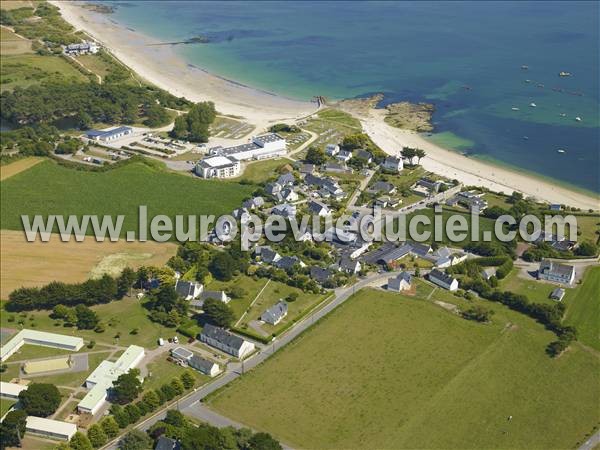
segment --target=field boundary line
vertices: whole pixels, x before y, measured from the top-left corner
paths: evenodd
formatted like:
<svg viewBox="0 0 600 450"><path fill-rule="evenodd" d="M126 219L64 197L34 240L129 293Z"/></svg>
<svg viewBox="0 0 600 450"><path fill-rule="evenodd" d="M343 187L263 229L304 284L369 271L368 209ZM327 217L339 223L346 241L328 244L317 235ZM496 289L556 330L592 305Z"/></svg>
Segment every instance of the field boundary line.
<svg viewBox="0 0 600 450"><path fill-rule="evenodd" d="M246 310L234 325L234 327L238 327L239 323L241 322L258 299L261 295L266 287L267 287L271 280L272 279L267 279L267 281L260 291L258 293L255 298L251 303Z"/></svg>

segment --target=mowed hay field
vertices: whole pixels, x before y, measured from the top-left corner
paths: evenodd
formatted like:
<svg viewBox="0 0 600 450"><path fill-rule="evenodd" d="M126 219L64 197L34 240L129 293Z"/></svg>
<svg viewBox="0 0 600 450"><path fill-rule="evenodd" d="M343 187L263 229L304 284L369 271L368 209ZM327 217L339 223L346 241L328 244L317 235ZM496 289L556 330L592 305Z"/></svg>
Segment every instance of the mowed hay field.
<svg viewBox="0 0 600 450"><path fill-rule="evenodd" d="M63 167L52 161L45 161L1 182L0 187L2 191L0 229L22 230L21 215L75 215L79 216L86 215L125 215L121 236L125 236L126 231L138 229L138 207L145 204L148 209L148 224L155 215L166 215L172 218L176 215L227 214L239 206L244 198L250 195L255 188L247 185L197 179L170 172L153 163L134 162L103 172L92 172ZM90 225L88 234L93 233Z"/></svg>
<svg viewBox="0 0 600 450"><path fill-rule="evenodd" d="M427 301L371 290L363 290L268 361L207 399L209 406L221 413L254 428L270 432L286 443L299 448L444 448L478 449L483 448L573 448L598 425L600 392L597 375L600 369L599 357L576 344L558 359L549 359L544 350L554 336L532 320L498 305L489 304L496 312L491 325L470 322Z"/></svg>
<svg viewBox="0 0 600 450"><path fill-rule="evenodd" d="M170 257L176 254L177 246L173 243L141 242L111 241L97 242L92 238L88 238L81 242L62 242L58 235L52 235L49 242L27 242L22 231L0 230L0 258L1 272L0 299L6 300L10 292L20 287L42 286L53 281L72 282L86 281L91 276L98 276L104 273L115 275L127 266L134 268L144 265L163 266Z"/></svg>
<svg viewBox="0 0 600 450"><path fill-rule="evenodd" d="M37 157L27 157L8 164L0 166L0 181L2 181L30 168L44 160L43 158Z"/></svg>
<svg viewBox="0 0 600 450"><path fill-rule="evenodd" d="M28 40L16 34L13 31L3 26L0 29L0 53L2 56L26 53L31 53L31 42Z"/></svg>

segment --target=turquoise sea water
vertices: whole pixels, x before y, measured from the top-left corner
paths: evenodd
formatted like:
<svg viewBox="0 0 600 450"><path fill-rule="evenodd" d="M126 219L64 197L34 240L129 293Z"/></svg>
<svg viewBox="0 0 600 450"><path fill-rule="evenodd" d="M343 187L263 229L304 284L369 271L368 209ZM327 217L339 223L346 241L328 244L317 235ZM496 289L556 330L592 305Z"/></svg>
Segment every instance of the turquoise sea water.
<svg viewBox="0 0 600 450"><path fill-rule="evenodd" d="M117 2L113 19L127 26L166 41L184 40L199 35L211 37L211 44L180 45L175 48L189 63L230 79L290 97L308 99L315 95L344 98L385 92L385 102L404 100L433 102L436 106L434 140L463 152L523 168L584 189L600 192L600 115L599 2L208 2L154 1L150 2ZM558 77L560 71L572 72L572 77Z"/></svg>

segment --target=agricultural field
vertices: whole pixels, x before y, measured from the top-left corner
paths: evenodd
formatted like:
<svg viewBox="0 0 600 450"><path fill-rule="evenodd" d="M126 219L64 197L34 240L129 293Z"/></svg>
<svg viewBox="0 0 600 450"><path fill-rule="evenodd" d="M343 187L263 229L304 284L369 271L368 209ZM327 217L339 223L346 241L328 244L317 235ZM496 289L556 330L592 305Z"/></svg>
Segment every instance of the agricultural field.
<svg viewBox="0 0 600 450"><path fill-rule="evenodd" d="M127 297L122 300L112 302L107 304L97 305L91 307L99 316L106 329L103 333L97 333L92 330L79 330L75 328L62 327L60 321L53 320L49 316L50 311L38 311L21 314L17 313L11 313L1 310L0 323L2 327L14 328L19 320L23 317L25 318L23 327L44 331L67 334L74 334L81 337L87 341L95 341L98 347L102 344L127 346L133 344L142 346L146 348L155 348L159 337L167 338L177 335L173 328L168 328L149 320L147 310L144 306L144 300L140 301L134 298Z"/></svg>
<svg viewBox="0 0 600 450"><path fill-rule="evenodd" d="M82 242L62 242L58 235L53 235L49 242L44 243L40 241L27 242L22 232L9 230L0 230L0 257L2 264L0 299L6 300L11 291L20 287L42 286L53 281L60 281L70 283L84 281L91 277L98 277L104 274L117 275L127 266L137 269L140 265L153 266L163 266L171 256L175 255L177 248L174 243L140 242L128 242L124 240L98 242L92 239L87 239Z"/></svg>
<svg viewBox="0 0 600 450"><path fill-rule="evenodd" d="M363 290L259 367L207 398L208 406L235 420L259 430L266 430L287 444L301 448L558 448L576 447L599 422L598 401L600 390L597 379L600 360L577 344L559 358L553 360L543 351L554 335L532 320L501 305L483 302L496 312L490 324L480 324L466 320L432 303L438 299L458 298L448 293L438 297L438 288L428 301L375 290Z"/></svg>
<svg viewBox="0 0 600 450"><path fill-rule="evenodd" d="M30 41L16 34L9 29L2 26L0 29L0 55L5 56L28 53L32 52Z"/></svg>
<svg viewBox="0 0 600 450"><path fill-rule="evenodd" d="M166 171L158 165L135 162L104 172L91 172L67 168L50 161L46 161L0 183L2 191L1 207L3 212L0 223L2 229L22 230L21 214L48 216L52 214L67 216L98 215L125 215L120 236L133 229L138 237L138 211L140 205L147 205L149 222L154 215L190 215L213 214L217 216L230 212L241 204L242 200L254 190L252 186L206 180L199 180ZM89 226L88 235L94 231Z"/></svg>
<svg viewBox="0 0 600 450"><path fill-rule="evenodd" d="M17 87L26 87L35 84L59 79L64 80L71 80L75 82L88 82L88 78L67 62L66 60L59 56L43 56L35 54L23 54L21 55L12 55L2 56L2 67L0 71L0 88L2 91L7 90L12 90Z"/></svg>
<svg viewBox="0 0 600 450"><path fill-rule="evenodd" d="M565 322L574 325L578 331L578 338L582 343L600 351L600 303L598 300L598 294L600 291L600 267L588 268L582 283L574 290L567 290L564 300L567 304L567 308Z"/></svg>
<svg viewBox="0 0 600 450"><path fill-rule="evenodd" d="M0 166L0 181L2 181L30 168L42 161L43 161L43 158L37 157L25 157L27 158L20 159L14 162Z"/></svg>

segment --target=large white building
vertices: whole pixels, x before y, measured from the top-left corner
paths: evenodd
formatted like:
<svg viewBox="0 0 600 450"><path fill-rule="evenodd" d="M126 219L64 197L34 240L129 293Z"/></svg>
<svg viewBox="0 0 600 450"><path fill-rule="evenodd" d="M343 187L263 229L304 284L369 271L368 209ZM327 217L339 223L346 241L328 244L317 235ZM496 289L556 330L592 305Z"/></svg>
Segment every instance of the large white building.
<svg viewBox="0 0 600 450"><path fill-rule="evenodd" d="M226 178L238 176L240 172L240 162L232 158L218 155L219 156L214 156L198 161L193 171L199 176L203 178Z"/></svg>
<svg viewBox="0 0 600 450"><path fill-rule="evenodd" d="M108 395L108 391L119 376L128 372L139 364L144 357L145 353L144 348L134 345L130 345L117 361L113 362L106 360L102 361L98 367L89 375L85 382L86 388L90 389L87 394L78 405L78 411L81 413L96 414L101 407L105 404Z"/></svg>
<svg viewBox="0 0 600 450"><path fill-rule="evenodd" d="M0 396L5 398L14 399L18 399L21 391L27 390L28 387L29 386L15 383L4 382L0 381Z"/></svg>
<svg viewBox="0 0 600 450"><path fill-rule="evenodd" d="M264 135L253 137L252 142L228 148L219 147L211 148L210 153L214 155L224 156L237 161L240 161L253 159L258 160L281 156L286 154L287 145L285 139L275 133L269 133Z"/></svg>
<svg viewBox="0 0 600 450"><path fill-rule="evenodd" d="M569 285L573 283L576 273L574 266L560 263L546 259L541 261L538 272L538 279L559 283Z"/></svg>
<svg viewBox="0 0 600 450"><path fill-rule="evenodd" d="M56 348L76 352L83 346L84 342L82 338L73 336L68 336L59 334L27 329L23 329L9 341L1 347L0 354L0 361L4 361L21 348L25 344Z"/></svg>
<svg viewBox="0 0 600 450"><path fill-rule="evenodd" d="M116 140L133 133L133 128L125 126L121 126L116 128L108 130L89 130L86 134L87 137L92 140L106 142L110 142Z"/></svg>
<svg viewBox="0 0 600 450"><path fill-rule="evenodd" d="M459 285L458 280L450 275L437 269L433 269L429 274L428 277L431 282L441 287L450 291L456 291Z"/></svg>
<svg viewBox="0 0 600 450"><path fill-rule="evenodd" d="M26 419L26 432L49 438L69 441L77 431L77 426L74 424L61 421L32 416L28 416Z"/></svg>

